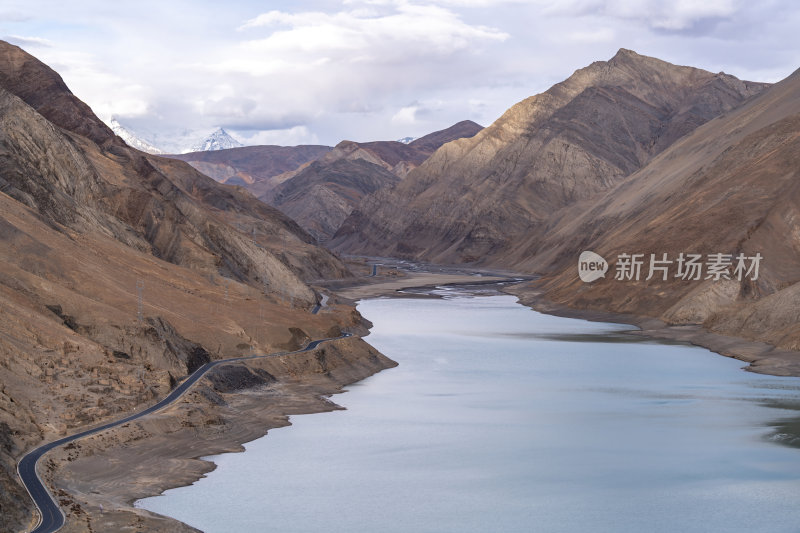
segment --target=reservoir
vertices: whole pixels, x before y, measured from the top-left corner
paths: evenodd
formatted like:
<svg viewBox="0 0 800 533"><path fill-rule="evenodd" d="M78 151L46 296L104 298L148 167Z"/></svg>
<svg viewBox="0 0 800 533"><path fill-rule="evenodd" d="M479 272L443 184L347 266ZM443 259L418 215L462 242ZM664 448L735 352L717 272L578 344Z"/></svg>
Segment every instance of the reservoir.
<svg viewBox="0 0 800 533"><path fill-rule="evenodd" d="M763 376L741 370L743 363L694 346L651 342L626 332L631 327L543 315L522 306L511 295L478 295L466 289L438 289L441 299L383 298L360 301L358 310L375 325L366 340L400 365L354 385L331 399L347 410L291 417L292 426L269 431L269 435L245 445L246 452L212 457L218 468L196 484L137 502L137 506L178 519L209 533L250 532L449 532L615 532L798 531L800 517L800 379Z"/></svg>

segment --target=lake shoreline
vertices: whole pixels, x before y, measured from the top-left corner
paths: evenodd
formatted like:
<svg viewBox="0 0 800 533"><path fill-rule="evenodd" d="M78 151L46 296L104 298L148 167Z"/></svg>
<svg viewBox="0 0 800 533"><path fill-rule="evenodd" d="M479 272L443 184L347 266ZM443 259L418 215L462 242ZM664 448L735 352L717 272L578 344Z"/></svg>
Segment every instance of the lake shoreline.
<svg viewBox="0 0 800 533"><path fill-rule="evenodd" d="M336 296L350 303L363 299L375 297L420 297L420 295L409 295L401 292L410 289L433 289L439 286L447 286L493 284L504 282L509 282L512 278L502 275L451 274L429 273L410 273L394 278L374 278L346 287L342 287L336 290Z"/></svg>
<svg viewBox="0 0 800 533"><path fill-rule="evenodd" d="M415 272L397 279L368 281L361 285L345 288L338 294L352 301L368 297L421 297L399 293L404 289L417 288L432 288L449 285L458 286L478 283L500 283L517 278L523 280L503 287L499 291L516 296L523 305L540 312L562 317L583 319L591 321L633 325L640 329L630 333L656 339L682 342L705 348L720 355L747 363L745 370L761 374L788 377L800 377L800 353L778 349L767 343L712 332L699 325L671 325L657 318L597 310L579 309L555 303L545 298L542 292L518 285L532 278L528 275L496 270L483 270L471 275L462 270L460 274L446 274Z"/></svg>
<svg viewBox="0 0 800 533"><path fill-rule="evenodd" d="M134 507L135 501L160 494L169 489L190 485L217 467L204 457L225 453L242 452L245 444L264 436L270 430L290 425L289 416L338 410L342 408L327 398L345 391L345 387L398 364L381 354L357 336L330 343L312 351L255 360L219 368L231 370L215 383L206 376L179 401L157 413L54 450L40 470L67 513L66 525L59 531L67 533L94 531L120 531L128 529L174 533L195 532L199 531L177 520ZM262 384L253 379L252 375L265 376Z"/></svg>
<svg viewBox="0 0 800 533"><path fill-rule="evenodd" d="M344 391L344 387L397 364L384 358L329 382L307 378L284 383L283 390L244 390L227 394L225 410L200 394L166 410L148 423L112 431L79 448L54 452L51 459L57 470L49 473L58 495L80 503L83 515L73 516L62 530L66 533L86 531L89 524L110 530L134 526L155 528L159 531L182 533L197 530L177 520L133 507L135 501L162 493L171 488L189 485L217 467L205 456L244 451L243 444L264 436L269 430L289 425L288 415L316 413L339 409L327 397ZM581 310L556 305L517 284L509 286L515 279L512 274L484 275L428 273L416 272L392 279L372 279L337 291L335 297L349 302L376 297L423 297L419 295L400 294L401 290L470 285L497 284L499 292L515 296L522 305L549 315L636 326L641 329L629 333L662 340L673 340L703 347L719 354L749 363L748 371L777 376L800 376L800 358L797 354L777 352L769 345L713 334L697 326L670 326L657 319L599 311ZM383 357L359 338L346 343L365 345L349 349L362 354L366 350ZM140 451L132 454L122 450L135 445ZM187 427L175 432L175 423ZM140 478L131 483L132 472ZM219 425L230 429L220 431ZM116 465L110 471L108 463Z"/></svg>
<svg viewBox="0 0 800 533"><path fill-rule="evenodd" d="M434 290L438 298L368 298L358 308L372 323L373 346L402 363L398 369L363 382L340 400L349 410L331 415L296 419L297 427L248 446L248 454L215 458L221 469L195 487L176 490L142 505L154 511L174 516L207 531L251 530L308 531L384 530L390 533L423 530L435 523L438 531L486 531L486 518L508 531L526 531L534 522L548 531L598 530L641 531L653 512L664 530L703 531L697 519L710 512L726 525L780 524L787 517L798 517L796 507L787 507L800 476L794 451L778 446L794 442L798 385L789 378L773 378L742 372L738 362L681 342L658 342L629 334L630 326L571 319L532 311L513 295L459 286ZM247 494L228 503L226 496L244 484L252 476ZM746 503L752 502L768 516L755 516ZM376 503L392 503L376 513Z"/></svg>
<svg viewBox="0 0 800 533"><path fill-rule="evenodd" d="M540 291L532 291L528 288L516 286L504 288L503 292L516 296L523 305L540 312L567 318L575 318L598 322L607 322L633 325L640 329L630 333L656 339L683 342L704 348L723 356L739 360L748 364L744 369L750 372L783 377L800 377L800 353L777 349L773 346L759 341L751 341L743 338L718 334L705 329L702 325L671 325L659 319L651 317L597 310L579 309L555 303L545 298Z"/></svg>
<svg viewBox="0 0 800 533"><path fill-rule="evenodd" d="M135 501L160 494L169 489L189 485L215 469L216 465L203 457L244 451L243 445L264 436L270 430L290 425L289 416L325 412L341 408L327 397L347 391L345 387L398 364L376 351L359 337L336 342L342 349L327 348L329 353L344 352L341 368L335 370L332 377L329 369L313 368L320 360L315 358L325 347L306 354L290 355L248 362L248 368L266 368L281 381L273 386L257 385L237 391L218 393L206 377L179 402L134 424L118 427L51 452L42 474L65 510L67 518L62 533L75 533L94 530L109 531L133 527L168 533L198 532L198 530L177 520L134 507ZM418 273L391 279L375 277L352 280L355 293L335 294L334 300L352 302L367 297L397 294L397 289L427 287L451 283L492 282L493 278L462 274ZM369 336L369 330L361 325L360 335ZM283 369L271 367L276 360L282 362ZM215 396L224 397L223 406Z"/></svg>

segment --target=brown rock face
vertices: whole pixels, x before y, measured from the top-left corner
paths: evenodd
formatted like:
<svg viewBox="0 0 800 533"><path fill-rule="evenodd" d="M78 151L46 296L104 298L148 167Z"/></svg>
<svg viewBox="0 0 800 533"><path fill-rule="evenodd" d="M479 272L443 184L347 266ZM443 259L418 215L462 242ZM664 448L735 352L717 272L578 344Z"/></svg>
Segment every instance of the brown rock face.
<svg viewBox="0 0 800 533"><path fill-rule="evenodd" d="M321 242L325 242L333 235L363 197L379 190L396 184L442 145L456 139L475 136L483 127L471 121L462 121L446 129L432 133L407 144L394 141L383 141L363 143L343 141L330 152L313 162L285 175L285 180L260 198L266 202L278 208L295 220Z"/></svg>
<svg viewBox="0 0 800 533"><path fill-rule="evenodd" d="M540 285L549 299L575 307L601 309L659 317L671 323L701 323L712 331L766 342L782 349L800 350L800 181L800 71L734 110L702 126L673 145L619 186L579 209L567 209L560 213L543 242L521 244L529 268L549 273ZM681 253L709 254L762 255L758 279L705 280L687 281L675 278L675 265L667 282L658 277L640 282L613 280L613 274L588 285L577 279L577 255L588 248L613 261L621 253L641 253L646 255L667 253L673 260Z"/></svg>
<svg viewBox="0 0 800 533"><path fill-rule="evenodd" d="M500 119L477 135L444 145L397 186L367 196L343 224L329 244L345 252L408 257L447 263L474 262L485 264L508 264L508 257L517 253L520 240L542 239L554 212L613 188L685 134L762 90L766 85L740 81L734 77L671 64L621 49L611 61L594 63L543 93L526 99L508 110Z"/></svg>
<svg viewBox="0 0 800 533"><path fill-rule="evenodd" d="M54 227L63 226L80 232L95 231L105 233L125 244L171 262L238 279L261 283L273 282L274 287L289 287L304 294L307 300L313 297L297 275L311 279L341 275L346 270L333 256L311 244L313 240L292 221L278 211L263 205L244 192L222 186L182 163L143 154L127 147L119 138L102 136L103 147L93 140L72 133L87 130L83 125L100 122L88 108L72 96L54 72L31 57L20 59L21 50L6 44L0 48L18 69L0 67L0 72L11 72L0 96L2 115L2 154L0 182L5 193L38 212ZM49 85L54 96L49 101L44 90L34 91L25 88L31 72L50 74L56 79ZM63 130L27 104L10 90L16 89L56 117L68 116L69 131ZM24 80L9 77L18 71ZM100 130L90 129L96 138Z"/></svg>
<svg viewBox="0 0 800 533"><path fill-rule="evenodd" d="M340 159L332 162L314 161L293 178L280 185L261 198L266 202L275 206L302 225L306 230L320 242L325 242L339 227L363 197L382 188L399 182L400 178L382 166L360 159Z"/></svg>
<svg viewBox="0 0 800 533"><path fill-rule="evenodd" d="M361 143L353 143L345 140L336 147L345 154L339 154L338 158L355 159L363 159L382 166L402 178L422 163L436 150L446 143L459 139L473 137L484 128L473 121L466 120L457 123L445 129L431 133L406 144L395 141L380 141Z"/></svg>
<svg viewBox="0 0 800 533"><path fill-rule="evenodd" d="M16 479L15 461L36 443L62 435L70 429L106 420L164 395L177 380L208 360L257 351L273 351L296 340L295 328L301 327L310 337L321 338L334 328L353 326L354 310L346 306L315 315L308 313L317 296L304 280L348 275L347 268L288 217L240 189L219 184L180 161L146 155L128 147L99 121L89 108L72 95L57 74L15 46L0 42L0 510L0 531L22 530L31 516L29 499Z"/></svg>

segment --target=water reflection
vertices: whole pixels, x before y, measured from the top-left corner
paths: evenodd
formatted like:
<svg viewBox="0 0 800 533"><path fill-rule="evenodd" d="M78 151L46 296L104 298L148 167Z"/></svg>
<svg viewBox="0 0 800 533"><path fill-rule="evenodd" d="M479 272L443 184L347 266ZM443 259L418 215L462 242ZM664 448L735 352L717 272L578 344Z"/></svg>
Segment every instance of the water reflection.
<svg viewBox="0 0 800 533"><path fill-rule="evenodd" d="M546 340L563 342L624 344L628 343L645 344L678 345L686 345L686 343L665 339L656 339L648 337L631 332L622 332L576 333L537 333L525 332L495 333L494 336L522 339L529 339Z"/></svg>
<svg viewBox="0 0 800 533"><path fill-rule="evenodd" d="M800 416L794 418L777 420L766 425L774 430L764 438L768 441L794 448L800 448Z"/></svg>

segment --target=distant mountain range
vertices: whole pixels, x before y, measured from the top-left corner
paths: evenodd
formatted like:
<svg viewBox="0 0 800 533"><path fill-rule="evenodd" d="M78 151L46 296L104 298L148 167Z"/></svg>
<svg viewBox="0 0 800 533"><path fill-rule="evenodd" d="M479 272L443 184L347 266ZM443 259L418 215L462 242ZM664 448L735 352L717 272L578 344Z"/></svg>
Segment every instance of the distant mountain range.
<svg viewBox="0 0 800 533"><path fill-rule="evenodd" d="M112 131L124 140L128 145L137 149L154 155L171 154L183 154L195 152L226 150L246 146L221 127L213 131L199 131L185 130L177 132L159 134L155 133L141 132L129 125L123 125L117 116L112 116L108 124ZM410 144L415 141L417 137L404 137L395 141L404 144Z"/></svg>
<svg viewBox="0 0 800 533"><path fill-rule="evenodd" d="M320 242L329 240L364 196L396 184L442 145L456 139L473 136L483 128L472 121L463 121L446 129L417 138L405 137L395 141L380 141L360 143L344 140L334 148L316 145L284 146L244 146L224 130L220 128L196 142L189 148L178 150L167 156L185 161L201 172L221 183L242 186L265 202L278 208L296 220ZM117 118L112 118L109 124L113 131L131 147L155 155L166 155L170 151L122 125ZM192 134L184 131L175 137L185 146ZM177 146L173 138L169 145Z"/></svg>
<svg viewBox="0 0 800 533"><path fill-rule="evenodd" d="M405 143L398 141L379 141L362 143L343 141L334 148L314 145L304 145L292 147L270 146L256 146L214 151L202 151L170 156L187 162L200 171L223 183L242 186L267 203L278 208L295 220L321 242L330 238L342 222L365 195L395 184L420 164L435 150L449 141L475 135L483 127L471 121L462 121L450 127Z"/></svg>
<svg viewBox="0 0 800 533"><path fill-rule="evenodd" d="M450 141L472 137L482 130L482 126L467 120L407 143L395 141L381 141L362 143L343 141L331 151L313 162L285 175L284 180L259 198L278 208L294 219L321 242L327 241L339 228L341 224L366 195L397 185L415 168L422 163L437 149Z"/></svg>
<svg viewBox="0 0 800 533"><path fill-rule="evenodd" d="M124 140L129 146L153 155L172 154L180 154L192 152L214 151L245 146L222 128L210 132L184 130L178 133L166 134L161 135L136 132L134 128L122 124L117 117L112 117L108 125L114 133Z"/></svg>
<svg viewBox="0 0 800 533"><path fill-rule="evenodd" d="M244 187L255 196L259 197L288 177L289 173L329 152L332 148L328 146L314 145L304 145L291 147L266 145L268 146L251 146L215 151L198 151L168 156L187 162L195 168L219 182Z"/></svg>

